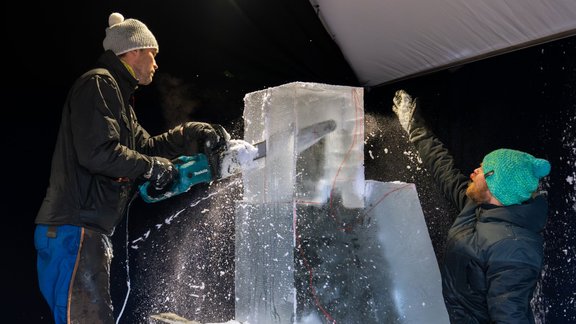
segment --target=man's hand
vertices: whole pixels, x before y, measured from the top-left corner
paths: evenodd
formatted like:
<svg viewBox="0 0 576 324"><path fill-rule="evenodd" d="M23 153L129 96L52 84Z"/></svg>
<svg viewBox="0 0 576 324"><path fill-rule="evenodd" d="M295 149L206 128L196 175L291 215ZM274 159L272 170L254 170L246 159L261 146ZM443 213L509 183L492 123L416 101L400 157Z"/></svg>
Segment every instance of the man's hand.
<svg viewBox="0 0 576 324"><path fill-rule="evenodd" d="M148 179L153 188L158 191L162 191L170 186L177 179L178 175L178 171L176 167L168 159L160 157L152 157L152 166L149 172L143 176Z"/></svg>
<svg viewBox="0 0 576 324"><path fill-rule="evenodd" d="M413 100L411 96L407 92L403 90L398 90L395 94L393 101L393 110L397 116L402 127L410 135L411 126L415 110L417 106L417 100Z"/></svg>
<svg viewBox="0 0 576 324"><path fill-rule="evenodd" d="M224 145L228 145L228 142L230 142L231 138L230 134L228 133L224 127L218 124L212 124L212 126L216 132L216 133L218 137L215 143L210 143L210 149L215 150L219 148Z"/></svg>
<svg viewBox="0 0 576 324"><path fill-rule="evenodd" d="M223 143L225 143L230 140L230 136L223 127L217 124L212 124L200 122L187 122L182 127L182 131L187 144L194 153L203 152L207 149L212 149Z"/></svg>

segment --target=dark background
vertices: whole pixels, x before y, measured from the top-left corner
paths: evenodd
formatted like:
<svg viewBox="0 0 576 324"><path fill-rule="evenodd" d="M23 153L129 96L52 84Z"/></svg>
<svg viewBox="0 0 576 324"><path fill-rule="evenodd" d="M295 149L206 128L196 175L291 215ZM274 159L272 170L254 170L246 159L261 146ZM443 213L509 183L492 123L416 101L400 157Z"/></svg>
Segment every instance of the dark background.
<svg viewBox="0 0 576 324"><path fill-rule="evenodd" d="M76 78L91 66L100 54L108 16L113 10L146 23L159 41L160 53L157 58L160 68L152 85L139 89L135 107L140 123L153 135L185 120L198 120L223 124L235 137L241 137L243 98L246 93L294 81L318 82L359 87L353 72L321 25L308 1L278 1L273 5L265 1L246 1L195 1L191 3L146 1L123 2L99 1L68 4L50 3L29 4L24 2L3 4L4 64L2 135L3 157L1 167L4 183L4 228L2 242L5 268L3 290L8 301L5 309L10 323L52 323L49 311L37 288L33 239L34 219L48 184L50 160L59 123L61 108L69 87ZM550 202L549 222L544 234L546 239L546 264L534 304L540 323L576 323L576 238L576 200L575 196L576 156L576 37L559 40L413 79L365 89L366 133L366 179L385 181L399 180L416 183L437 256L441 259L444 239L453 212L430 183L425 171L405 168L415 161L406 152L412 152L391 112L391 102L394 91L401 88L420 98L426 120L452 151L460 168L467 174L477 166L485 154L498 147L508 147L527 151L552 163L552 174L544 181ZM130 219L135 234L183 202L177 198L164 209L142 205L136 200ZM231 300L224 298L221 303L223 322L230 312ZM226 248L221 258L230 258L230 239L221 239ZM120 247L114 262L122 260ZM121 242L123 238L116 234L113 240ZM227 284L220 291L230 291Z"/></svg>

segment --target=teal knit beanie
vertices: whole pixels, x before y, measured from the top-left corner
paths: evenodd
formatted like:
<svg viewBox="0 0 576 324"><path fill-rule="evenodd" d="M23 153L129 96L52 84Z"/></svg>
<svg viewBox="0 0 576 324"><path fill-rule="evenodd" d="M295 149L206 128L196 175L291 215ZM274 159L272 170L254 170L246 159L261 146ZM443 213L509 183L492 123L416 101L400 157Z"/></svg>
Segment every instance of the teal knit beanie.
<svg viewBox="0 0 576 324"><path fill-rule="evenodd" d="M551 168L550 164L547 160L537 158L527 153L510 149L497 149L486 155L483 160L482 165L488 187L492 194L505 206L516 204L520 204L530 198L533 192L537 189L540 178L548 175Z"/></svg>

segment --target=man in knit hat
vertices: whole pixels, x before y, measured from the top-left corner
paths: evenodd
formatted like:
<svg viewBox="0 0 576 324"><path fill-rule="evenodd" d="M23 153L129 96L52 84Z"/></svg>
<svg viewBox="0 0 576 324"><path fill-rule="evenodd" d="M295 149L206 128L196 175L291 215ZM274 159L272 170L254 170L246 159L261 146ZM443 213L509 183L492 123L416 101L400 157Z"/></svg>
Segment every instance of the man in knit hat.
<svg viewBox="0 0 576 324"><path fill-rule="evenodd" d="M45 198L36 217L35 244L38 253L37 267L40 290L51 308L56 323L115 323L109 287L112 250L109 237L121 220L140 183L148 180L153 188L160 191L170 186L177 176L177 170L169 160L175 157L199 153L220 141L223 132L207 123L189 122L152 137L138 122L132 106L132 98L138 86L150 84L158 67L156 59L159 49L157 40L145 24L135 19L125 19L119 12L109 15L109 23L103 43L104 51L93 69L80 76L70 90L63 108L61 123L52 161L50 181Z"/></svg>
<svg viewBox="0 0 576 324"><path fill-rule="evenodd" d="M424 124L417 110L417 99L413 100L411 96L403 90L398 90L393 100L393 109L410 140L415 146L423 162L446 197L451 200L460 211L448 233L445 255L441 268L444 300L452 323L535 323L530 303L542 269L543 261L543 238L541 233L546 223L548 210L546 198L538 190L540 180L550 173L550 165L548 161L517 150L503 148L488 153L480 165L468 177L455 168L453 158L444 146Z"/></svg>

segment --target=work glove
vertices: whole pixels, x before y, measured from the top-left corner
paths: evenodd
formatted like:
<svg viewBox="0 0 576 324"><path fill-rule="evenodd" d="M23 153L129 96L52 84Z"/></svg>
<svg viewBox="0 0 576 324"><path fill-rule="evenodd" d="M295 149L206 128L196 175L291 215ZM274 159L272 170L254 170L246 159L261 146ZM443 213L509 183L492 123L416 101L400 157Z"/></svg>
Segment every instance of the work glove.
<svg viewBox="0 0 576 324"><path fill-rule="evenodd" d="M150 170L144 176L150 183L154 190L159 191L163 191L169 188L178 177L178 171L171 161L165 158L159 157L152 157L152 165Z"/></svg>
<svg viewBox="0 0 576 324"><path fill-rule="evenodd" d="M217 135L217 139L215 143L211 143L211 145L205 147L203 152L205 153L208 158L209 164L213 174L217 178L221 178L221 169L222 159L225 154L229 151L231 138L228 132L221 125L217 124L211 124Z"/></svg>
<svg viewBox="0 0 576 324"><path fill-rule="evenodd" d="M228 145L228 144L231 139L231 137L224 127L218 124L212 124L212 126L216 132L216 133L218 137L216 143L215 143L209 147L213 150L217 149L224 145Z"/></svg>
<svg viewBox="0 0 576 324"><path fill-rule="evenodd" d="M402 127L407 133L409 135L410 133L415 111L417 106L417 99L413 100L411 96L407 92L403 90L398 90L395 94L393 101L393 105L392 109L397 116Z"/></svg>
<svg viewBox="0 0 576 324"><path fill-rule="evenodd" d="M188 122L183 125L183 135L190 151L195 153L204 152L208 149L211 150L227 142L230 138L230 136L223 127L217 124L212 124L201 122Z"/></svg>

